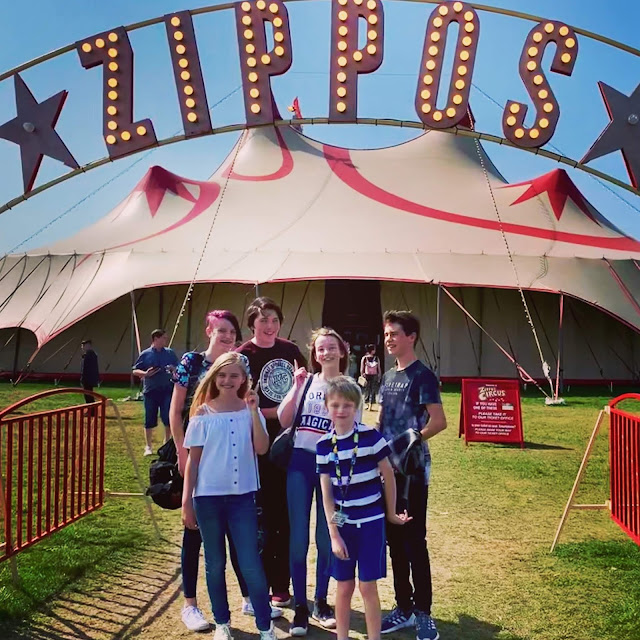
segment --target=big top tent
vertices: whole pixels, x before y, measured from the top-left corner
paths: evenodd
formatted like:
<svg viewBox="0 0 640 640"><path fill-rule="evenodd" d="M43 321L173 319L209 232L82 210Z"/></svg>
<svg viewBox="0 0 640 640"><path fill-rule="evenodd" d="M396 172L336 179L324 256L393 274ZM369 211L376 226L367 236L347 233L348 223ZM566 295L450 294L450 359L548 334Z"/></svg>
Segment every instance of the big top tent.
<svg viewBox="0 0 640 640"><path fill-rule="evenodd" d="M98 349L111 353L110 374L129 372L132 341L123 338L124 330L144 334L162 322L170 331L177 320L187 285L195 284L187 320L183 319L173 347L178 351L198 345L205 308L226 306L240 315L255 288L284 302L288 335L304 345L310 328L328 319L325 283L367 280L381 284L372 290L380 309L409 305L422 316L426 334L422 341L423 356L438 363L441 376L513 375L513 366L498 350L482 345L482 333L470 319L476 318L519 361L540 377L540 364L518 290L524 290L546 359L553 361L564 348L565 375L578 379L635 379L640 317L640 243L619 231L589 204L562 168L518 184L507 184L474 138L432 131L399 146L374 150L352 150L320 144L289 127L265 127L244 132L226 160L207 181L194 181L154 166L121 204L96 223L59 242L5 257L0 264L0 347L0 368L12 375L30 359L32 370L57 374L74 370L73 358L80 336L92 335ZM574 331L565 328L563 345L558 337L558 293L572 300ZM441 300L434 285L443 285L470 313L466 317L449 297ZM352 342L377 339L370 331L357 338L358 319L348 331ZM17 347L16 327L33 333ZM171 309L162 295L162 291L175 293ZM142 291L148 293L145 303L135 307ZM131 323L131 300L138 313ZM354 302L344 298L345 310Z"/></svg>

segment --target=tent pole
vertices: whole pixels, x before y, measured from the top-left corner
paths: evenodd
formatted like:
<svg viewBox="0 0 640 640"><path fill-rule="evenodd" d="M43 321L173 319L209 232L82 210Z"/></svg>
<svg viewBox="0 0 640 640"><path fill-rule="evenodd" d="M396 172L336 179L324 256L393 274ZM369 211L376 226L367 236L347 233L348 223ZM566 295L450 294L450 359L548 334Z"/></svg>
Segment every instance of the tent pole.
<svg viewBox="0 0 640 640"><path fill-rule="evenodd" d="M483 333L480 329L479 332L478 362L477 374L479 378L482 376L482 369L483 347L484 342L483 339ZM484 316L484 288L480 288L479 313L479 321L482 326L484 322L483 314Z"/></svg>
<svg viewBox="0 0 640 640"><path fill-rule="evenodd" d="M255 296L256 298L260 296L259 289L259 285L256 281L255 288Z"/></svg>
<svg viewBox="0 0 640 640"><path fill-rule="evenodd" d="M158 327L163 327L164 307L164 290L161 285L158 290L159 291L158 318Z"/></svg>
<svg viewBox="0 0 640 640"><path fill-rule="evenodd" d="M560 292L559 303L559 316L558 339L558 363L556 387L556 396L564 392L563 360L564 342L563 337L563 326L564 304L564 294Z"/></svg>
<svg viewBox="0 0 640 640"><path fill-rule="evenodd" d="M192 319L192 315L193 297L195 290L195 286L188 301L187 310L186 338L186 350L187 352L191 350L191 339Z"/></svg>
<svg viewBox="0 0 640 640"><path fill-rule="evenodd" d="M18 372L19 353L21 342L21 332L19 326L16 330L16 341L14 354L13 365L13 377L15 378Z"/></svg>
<svg viewBox="0 0 640 640"><path fill-rule="evenodd" d="M130 291L131 307L131 362L134 363L136 362L137 358L135 351L135 296L134 291ZM134 381L133 370L131 370L130 377L130 389L132 390L134 387Z"/></svg>
<svg viewBox="0 0 640 640"><path fill-rule="evenodd" d="M437 334L436 339L436 367L437 369L436 374L439 380L441 376L441 298L442 288L440 284L438 284L437 295L436 322L436 330Z"/></svg>

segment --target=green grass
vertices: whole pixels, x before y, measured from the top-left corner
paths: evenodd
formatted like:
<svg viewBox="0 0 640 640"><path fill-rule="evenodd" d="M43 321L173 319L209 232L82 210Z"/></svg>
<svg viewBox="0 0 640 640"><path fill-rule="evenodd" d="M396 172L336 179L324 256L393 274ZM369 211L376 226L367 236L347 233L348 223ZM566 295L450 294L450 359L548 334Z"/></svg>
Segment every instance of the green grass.
<svg viewBox="0 0 640 640"><path fill-rule="evenodd" d="M429 546L433 571L435 616L443 640L640 640L640 549L612 522L607 511L571 512L555 554L548 551L599 410L610 400L608 388L575 389L565 395L567 407L546 407L537 390L529 388L522 400L526 449L478 443L467 446L458 438L459 394L454 387L446 387L442 396L450 427L431 441L433 465L429 504ZM125 565L157 543L140 499L107 498L104 508L17 556L22 585L18 590L11 585L8 563L0 564L0 618L13 617L4 629L9 629L57 594L71 590L81 575L83 585L106 580L113 567ZM605 421L577 497L578 503L603 503L608 497L608 447ZM116 422L109 422L106 487L115 491L137 491L137 483ZM119 403L140 465L146 470L142 457L141 403ZM179 530L179 514L154 510L169 538ZM9 402L9 394L26 395L41 387L0 385L0 406ZM383 609L390 609L394 600L390 576L379 585ZM128 388L105 389L111 398L129 395ZM397 638L409 640L414 634L402 631ZM362 625L358 623L354 637L363 638ZM626 410L637 410L637 405L626 403Z"/></svg>
<svg viewBox="0 0 640 640"><path fill-rule="evenodd" d="M157 544L157 537L141 497L128 498L106 497L104 507L57 532L16 556L20 583L18 587L13 584L8 560L0 565L0 620L18 619L27 617L41 605L71 585L79 578L85 576L99 581L102 575L127 562L153 544ZM107 453L105 467L105 488L111 491L128 492L140 492L140 487L132 466L119 425L115 419L107 419ZM132 442L144 485L148 484L148 459L142 459L143 433L141 425L142 407L140 402L118 403L128 439ZM21 398L49 388L46 384L28 383L15 388L8 384L0 384L0 406L6 406ZM23 410L41 410L84 402L81 396L71 395L46 398ZM177 529L178 519L173 512L165 512L154 506L154 513L164 534L171 538ZM122 387L104 387L99 390L116 402L129 395L129 389ZM113 416L113 409L107 407L107 416Z"/></svg>

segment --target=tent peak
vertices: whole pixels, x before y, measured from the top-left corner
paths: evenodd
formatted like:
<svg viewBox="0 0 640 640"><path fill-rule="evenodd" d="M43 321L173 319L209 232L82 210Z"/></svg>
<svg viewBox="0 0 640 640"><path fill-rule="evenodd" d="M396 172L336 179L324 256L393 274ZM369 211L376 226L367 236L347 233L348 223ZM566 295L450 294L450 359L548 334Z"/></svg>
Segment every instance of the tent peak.
<svg viewBox="0 0 640 640"><path fill-rule="evenodd" d="M548 197L550 205L557 220L561 218L566 207L567 199L570 199L579 210L594 223L600 226L604 226L624 236L625 234L597 211L584 196L566 171L561 168L556 168L544 174L526 181L504 185L502 189L524 186L528 186L527 190L511 203L511 207L546 193Z"/></svg>
<svg viewBox="0 0 640 640"><path fill-rule="evenodd" d="M145 194L152 217L156 215L166 191L170 191L176 195L192 202L197 201L192 192L185 187L185 182L191 183L195 182L179 176L158 165L154 165L147 172L135 188L134 192L141 192Z"/></svg>

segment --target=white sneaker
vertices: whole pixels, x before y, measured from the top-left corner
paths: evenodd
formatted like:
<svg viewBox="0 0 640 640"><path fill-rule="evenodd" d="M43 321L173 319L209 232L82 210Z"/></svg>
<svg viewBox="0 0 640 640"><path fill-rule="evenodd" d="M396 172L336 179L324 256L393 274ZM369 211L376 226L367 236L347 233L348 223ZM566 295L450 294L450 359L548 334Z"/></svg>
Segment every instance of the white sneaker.
<svg viewBox="0 0 640 640"><path fill-rule="evenodd" d="M153 455L153 452L151 447L149 446L145 446L144 453L143 455L146 457L146 456L150 456Z"/></svg>
<svg viewBox="0 0 640 640"><path fill-rule="evenodd" d="M216 624L216 628L213 636L213 640L233 640L231 633L229 624Z"/></svg>
<svg viewBox="0 0 640 640"><path fill-rule="evenodd" d="M210 625L204 617L200 609L194 606L184 606L182 610L182 620L189 631L204 631L209 629Z"/></svg>
<svg viewBox="0 0 640 640"><path fill-rule="evenodd" d="M251 616L255 616L255 612L252 603L249 601L243 601L242 606L242 614ZM271 605L271 619L275 619L280 617L283 615L283 611L281 608Z"/></svg>
<svg viewBox="0 0 640 640"><path fill-rule="evenodd" d="M273 623L271 623L270 629L266 631L261 631L259 632L260 636L260 640L277 640Z"/></svg>

